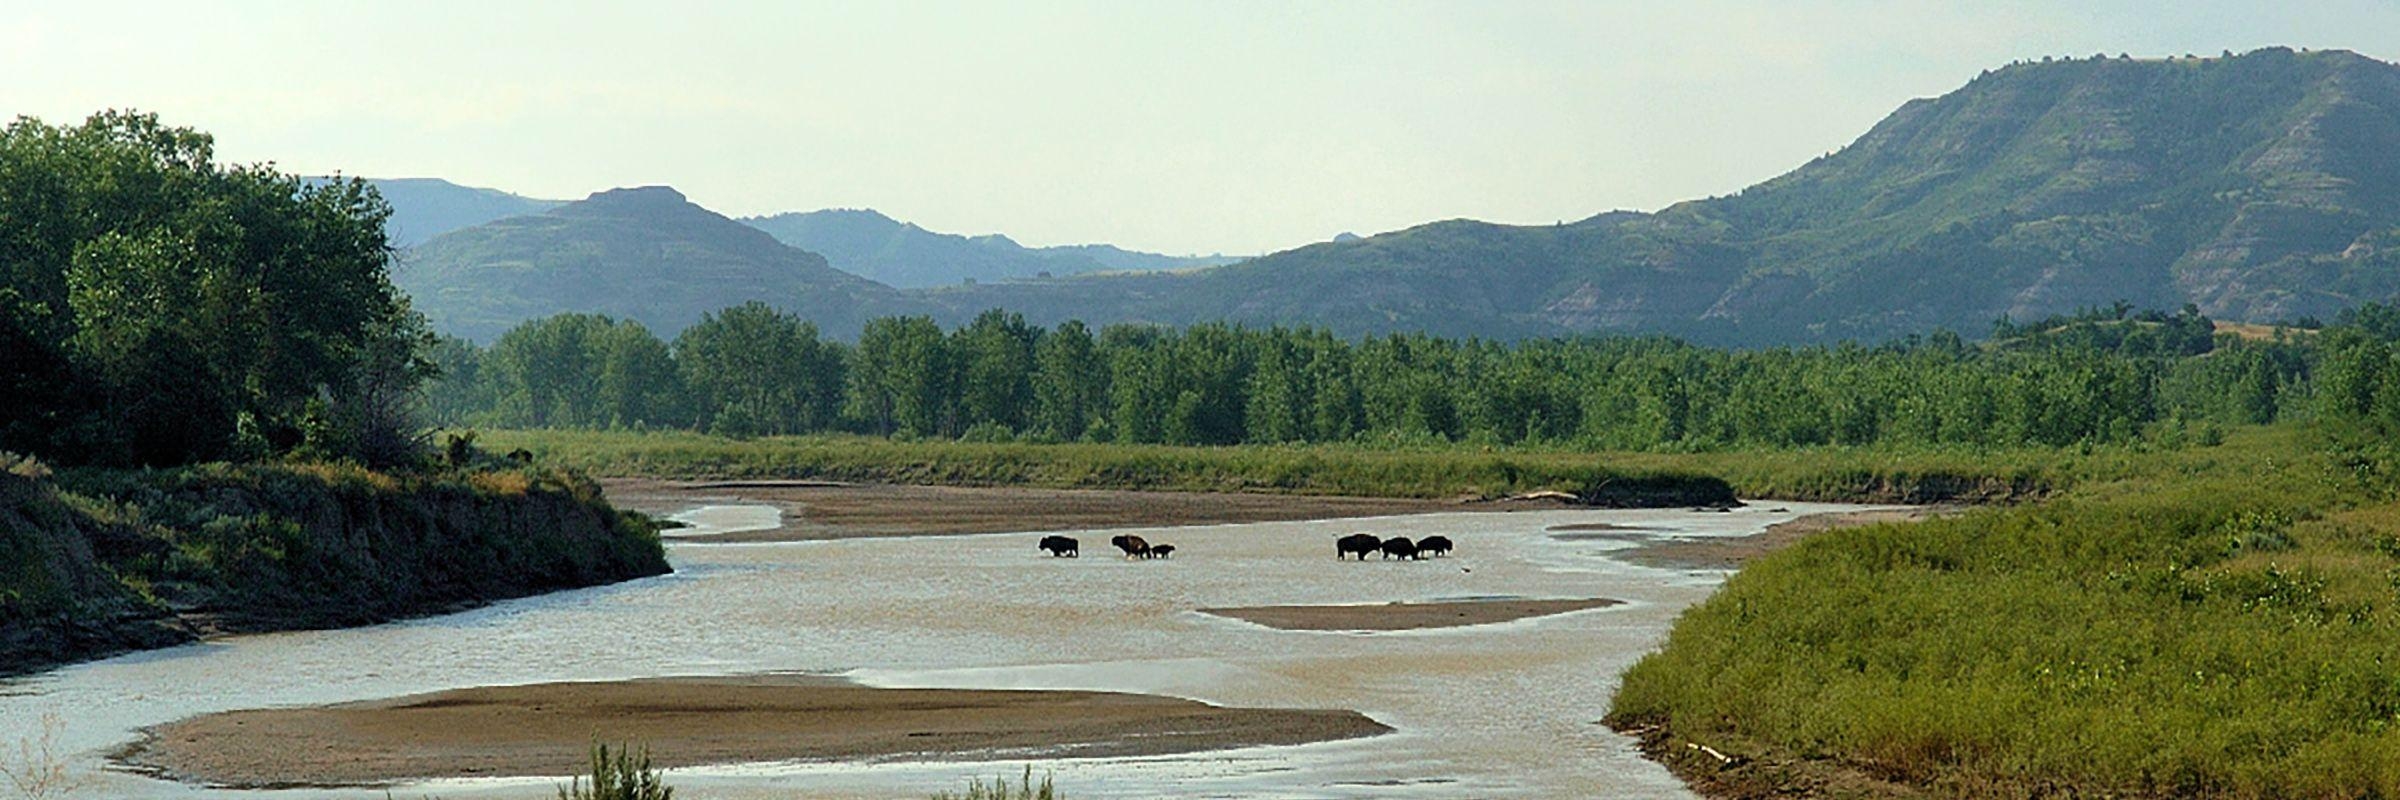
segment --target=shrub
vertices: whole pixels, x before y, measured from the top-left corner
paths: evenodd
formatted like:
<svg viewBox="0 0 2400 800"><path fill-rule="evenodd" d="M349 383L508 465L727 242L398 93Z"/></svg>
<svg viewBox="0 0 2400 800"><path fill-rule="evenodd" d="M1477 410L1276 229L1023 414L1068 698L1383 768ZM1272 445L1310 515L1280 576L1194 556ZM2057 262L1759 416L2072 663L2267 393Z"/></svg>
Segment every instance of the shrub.
<svg viewBox="0 0 2400 800"><path fill-rule="evenodd" d="M1026 766L1018 784L1013 787L1004 777L997 777L988 786L979 778L971 779L965 794L961 795L945 791L932 796L932 800L1059 800L1051 777L1047 772L1041 784L1034 784L1031 780L1031 767Z"/></svg>
<svg viewBox="0 0 2400 800"><path fill-rule="evenodd" d="M673 789L664 784L659 771L653 768L647 747L642 747L637 756L629 746L622 746L613 753L604 743L594 743L591 750L590 773L590 787L586 788L581 777L575 778L569 785L558 787L558 800L671 800Z"/></svg>

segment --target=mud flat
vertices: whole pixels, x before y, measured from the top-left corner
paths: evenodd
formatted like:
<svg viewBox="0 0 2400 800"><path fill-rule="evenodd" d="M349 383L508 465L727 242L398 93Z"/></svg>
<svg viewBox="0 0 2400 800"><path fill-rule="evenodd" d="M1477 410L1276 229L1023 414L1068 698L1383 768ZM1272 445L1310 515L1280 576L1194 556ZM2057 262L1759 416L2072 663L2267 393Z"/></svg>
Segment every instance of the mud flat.
<svg viewBox="0 0 2400 800"><path fill-rule="evenodd" d="M703 505L749 502L772 505L784 511L781 526L713 536L677 537L685 541L742 542L808 541L867 537L1127 528L1336 519L1483 509L1451 501L1268 494L1037 489L1009 487L947 487L832 483L817 481L694 482L647 479L602 480L610 502L661 516ZM1506 510L1506 504L1490 504L1489 510Z"/></svg>
<svg viewBox="0 0 2400 800"><path fill-rule="evenodd" d="M1783 548L1815 534L1838 529L1888 523L1911 522L1963 513L1963 506L1934 506L1816 513L1770 526L1760 533L1739 537L1683 538L1627 538L1638 545L1613 554L1624 561L1643 566L1672 569L1733 570L1752 559ZM1567 526L1554 526L1551 531L1594 530ZM1575 534L1552 534L1556 538L1572 538Z"/></svg>
<svg viewBox="0 0 2400 800"><path fill-rule="evenodd" d="M1501 599L1359 605L1289 605L1199 609L1204 613L1238 619L1277 629L1303 631L1401 631L1491 624L1617 605L1620 601L1603 598L1571 599Z"/></svg>
<svg viewBox="0 0 2400 800"><path fill-rule="evenodd" d="M234 711L205 715L151 728L117 760L135 769L192 782L243 788L374 785L425 778L563 776L586 769L593 736L647 746L659 767L758 762L1148 756L1262 745L1299 744L1379 735L1392 730L1357 712L1342 710L1228 708L1156 695L1079 691L1012 691L871 688L831 678L796 676L673 678L472 688L383 700L299 708Z"/></svg>

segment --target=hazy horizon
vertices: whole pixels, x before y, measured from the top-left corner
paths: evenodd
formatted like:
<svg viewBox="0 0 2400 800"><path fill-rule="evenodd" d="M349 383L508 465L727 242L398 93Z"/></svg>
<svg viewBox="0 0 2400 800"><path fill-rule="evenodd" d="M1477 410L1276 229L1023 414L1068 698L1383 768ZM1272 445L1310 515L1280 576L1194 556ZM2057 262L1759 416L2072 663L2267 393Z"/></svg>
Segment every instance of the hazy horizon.
<svg viewBox="0 0 2400 800"><path fill-rule="evenodd" d="M871 7L721 2L690 11L632 5L431 3L401 7L114 3L0 11L0 63L19 79L0 86L0 114L69 122L103 108L136 108L215 134L224 161L273 161L292 173L431 178L566 201L617 186L669 184L706 207L734 216L864 207L941 232L1007 235L1030 246L1103 242L1163 253L1259 253L1456 217L1535 225L1734 192L1845 145L1903 102L1954 90L1988 67L2049 56L2212 54L2274 46L2353 50L2389 61L2400 48L2365 32L2400 30L2400 6L2356 1L2262 5L2216 0L2159 15L2148 4L2045 2L1998 10L1869 3L1505 4L911 4Z"/></svg>

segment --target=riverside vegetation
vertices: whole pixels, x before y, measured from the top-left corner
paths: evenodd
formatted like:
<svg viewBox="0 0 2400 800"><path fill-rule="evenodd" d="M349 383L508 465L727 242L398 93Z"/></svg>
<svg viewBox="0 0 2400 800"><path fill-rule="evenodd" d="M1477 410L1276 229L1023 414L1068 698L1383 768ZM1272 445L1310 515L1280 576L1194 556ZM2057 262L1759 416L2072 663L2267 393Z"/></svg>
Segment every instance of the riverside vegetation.
<svg viewBox="0 0 2400 800"><path fill-rule="evenodd" d="M340 623L663 569L654 530L609 508L567 465L597 471L1480 497L1551 488L1599 499L1628 484L1811 499L2046 499L1921 525L1833 532L1757 562L1681 623L1664 649L1628 674L1612 722L1638 732L1702 786L1730 792L1849 783L1900 794L2399 795L2400 668L2383 663L2399 629L2400 461L2383 442L2400 424L2400 313L2368 304L2322 329L2253 339L2217 334L2197 311L2137 314L2123 307L2000 327L1987 343L1941 333L1883 343L1725 352L1661 338L1476 341L1405 335L1356 340L1309 328L1035 326L999 310L947 331L925 316L867 320L855 345L822 338L810 323L756 303L711 313L667 343L633 323L574 313L525 323L486 348L431 337L387 281L380 201L356 182L305 184L267 169L213 166L206 137L135 115L103 115L75 128L20 121L0 136L0 447L17 452L0 481L10 551L0 626L67 659L147 643L169 613L192 631ZM417 413L444 425L536 429L485 433L482 442L534 450L541 468L481 455L463 435L450 455L428 455ZM349 617L263 613L295 598L329 599ZM1727 769L1676 755L1702 742L1742 762ZM545 513L583 531L556 541L529 537ZM417 570L367 577L358 566L392 558ZM479 534L486 512L530 525Z"/></svg>
<svg viewBox="0 0 2400 800"><path fill-rule="evenodd" d="M2311 421L2233 431L2221 446L2164 451L2040 505L1982 510L1953 519L1835 532L1754 562L1679 622L1664 649L1628 671L1610 719L1703 788L1725 796L1768 796L1796 787L1853 796L2380 797L2400 794L2400 664L2400 518L2400 383L2388 314L2370 308L2360 325L2334 330L2317 350Z"/></svg>
<svg viewBox="0 0 2400 800"><path fill-rule="evenodd" d="M108 112L66 127L23 118L0 130L0 675L189 639L206 633L359 624L489 600L666 572L663 553L649 521L611 509L588 479L489 457L467 448L433 458L411 399L431 372L424 325L388 282L383 203L360 181L305 182L267 167L216 165L210 137L139 114Z"/></svg>
<svg viewBox="0 0 2400 800"><path fill-rule="evenodd" d="M2119 309L2007 328L1993 342L1728 353L1647 342L1700 364L1752 362L1791 370L1781 416L1726 414L1764 384L1693 400L1686 418L1717 419L1721 436L1598 453L1585 440L1488 442L1470 428L1456 440L1421 430L1369 431L1338 442L1205 446L1128 442L1041 444L1042 431L972 431L987 420L953 419L962 440L841 433L744 439L687 431L501 430L487 439L606 474L936 480L1010 484L1488 496L1539 488L1577 489L1616 473L1714 478L1748 496L1819 499L2040 499L1981 509L1953 519L1827 533L1754 563L1680 623L1663 650L1629 672L1611 718L1705 790L1741 797L1797 790L1833 795L2383 796L2398 792L2400 669L2383 656L2400 644L2400 455L2384 443L2400 424L2400 313L2370 304L2321 329L2247 342L2190 315L2138 315ZM2047 430L1988 418L1985 429L1906 426L1911 384L1856 366L1930 364L1987 382L2025 381L2016 407L2083 421L2055 440L1990 432ZM1827 409L1872 401L1867 437L1834 440ZM1496 358L1582 347L1605 353L1612 343L1536 343L1492 350ZM1825 432L1787 447L1758 442L1754 428ZM2021 377L2054 362L2086 365L2053 385ZM1808 371L1844 367L1858 380L1812 380ZM1729 766L1685 744L1700 743L1732 758ZM1277 334L1226 329L1226 342ZM1413 378L1382 369L1373 380Z"/></svg>

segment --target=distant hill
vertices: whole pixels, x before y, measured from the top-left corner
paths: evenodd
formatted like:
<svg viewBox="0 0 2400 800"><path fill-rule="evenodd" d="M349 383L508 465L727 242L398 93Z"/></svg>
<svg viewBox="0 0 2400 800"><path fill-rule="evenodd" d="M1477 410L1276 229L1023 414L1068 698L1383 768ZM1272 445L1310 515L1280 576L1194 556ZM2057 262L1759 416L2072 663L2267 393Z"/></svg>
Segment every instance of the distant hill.
<svg viewBox="0 0 2400 800"><path fill-rule="evenodd" d="M866 209L832 209L741 219L790 245L824 255L835 268L896 287L915 288L956 285L968 280L991 281L1077 275L1109 271L1150 271L1221 265L1238 259L1223 256L1181 257L1131 251L1105 244L1028 248L1002 235L966 236L938 233Z"/></svg>
<svg viewBox="0 0 2400 800"><path fill-rule="evenodd" d="M392 207L394 213L386 228L390 243L397 248L412 247L448 232L508 217L541 212L561 205L564 201L529 198L497 190L462 186L445 180L428 178L367 179Z"/></svg>
<svg viewBox="0 0 2400 800"><path fill-rule="evenodd" d="M487 342L519 322L565 311L596 312L639 321L662 337L671 337L707 313L756 298L808 317L834 333L849 335L863 322L865 311L895 311L910 307L893 289L831 268L821 256L784 245L764 233L692 204L672 188L647 187L607 191L536 214L505 218L447 233L399 255L393 279L441 331Z"/></svg>
<svg viewBox="0 0 2400 800"><path fill-rule="evenodd" d="M2011 65L1940 98L1911 101L1845 149L1735 195L1688 202L1652 214L1613 212L1563 226L1508 226L1452 220L1359 240L1314 245L1184 276L1106 277L942 292L944 303L963 310L1002 302L1048 319L1062 315L1181 323L1206 319L1327 324L1348 333L1419 330L1506 336L1592 332L1665 332L1734 345L1882 337L1943 327L1980 334L2001 314L2027 319L2120 301L2169 310L2190 303L2219 318L2259 321L2319 315L2400 291L2400 68L2347 52L2270 49L2230 58L2157 60L2087 59Z"/></svg>
<svg viewBox="0 0 2400 800"><path fill-rule="evenodd" d="M1599 332L1674 334L1710 343L1743 345L1881 338L1942 328L1981 335L2003 314L2023 321L2118 303L2172 311L2190 303L2216 319L2260 322L2332 315L2359 302L2400 297L2400 66L2346 52L2267 49L2236 57L2174 60L2082 59L2008 65L1939 98L1910 101L1846 148L1734 195L1680 203L1655 213L1613 212L1562 225L1510 226L1456 219L1354 240L1324 242L1224 266L1177 271L1086 275L1025 265L1013 243L928 233L867 211L777 217L835 258L950 268L891 279L930 287L896 292L864 281L841 285L856 304L823 310L829 332L862 315L929 312L954 325L991 306L1022 310L1031 321L1313 324L1351 335L1406 331L1507 338ZM504 286L472 274L463 241L440 251L450 269L446 307L482 302L478 331L506 323L509 313L561 305L515 295L576 289L521 280ZM765 292L749 270L677 271L675 288L657 292L679 320ZM581 236L631 237L629 217L610 227L507 230L534 239L508 252L587 248ZM604 298L629 310L653 301L647 292ZM499 248L491 231L469 240Z"/></svg>

